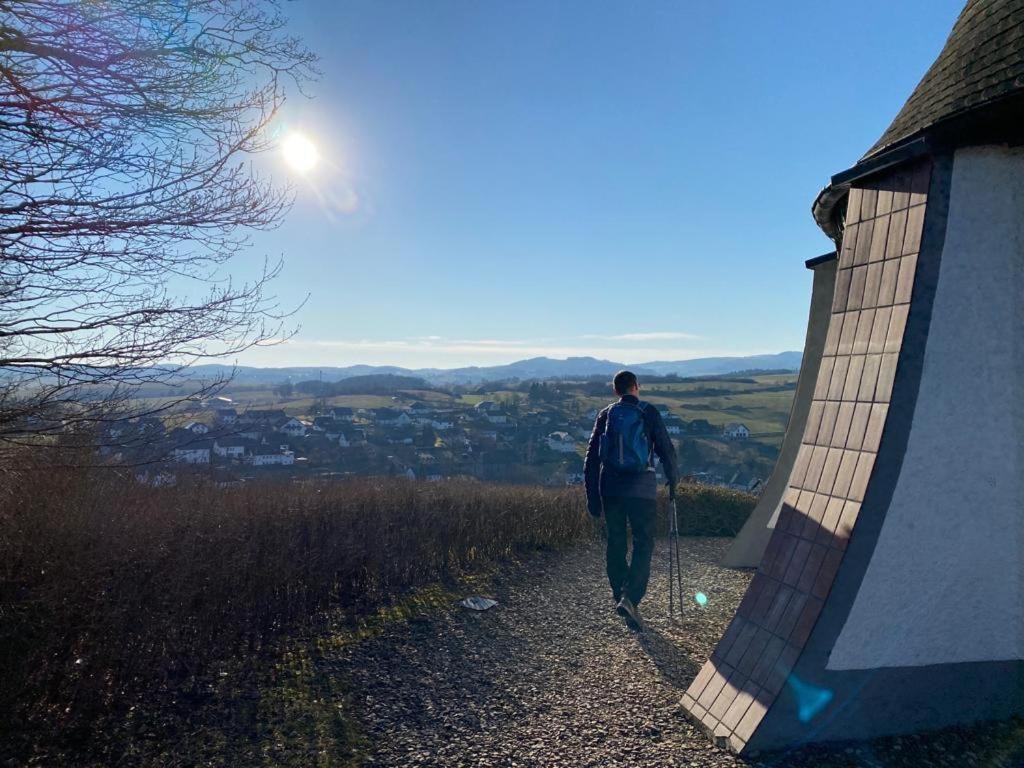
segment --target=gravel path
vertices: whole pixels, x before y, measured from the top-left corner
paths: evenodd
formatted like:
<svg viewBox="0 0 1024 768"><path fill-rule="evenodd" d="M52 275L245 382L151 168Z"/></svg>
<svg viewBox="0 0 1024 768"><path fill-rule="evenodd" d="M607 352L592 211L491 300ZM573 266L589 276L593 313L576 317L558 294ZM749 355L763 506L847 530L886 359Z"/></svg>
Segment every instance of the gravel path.
<svg viewBox="0 0 1024 768"><path fill-rule="evenodd" d="M659 541L649 592L643 606L647 627L642 636L629 631L615 613L603 571L603 542L588 543L566 552L541 554L518 566L504 568L492 582L491 595L500 605L482 614L454 607L415 621L390 625L381 635L348 647L334 662L344 669L352 707L371 748L367 766L588 766L646 768L673 766L872 766L1024 766L1024 724L1020 721L849 745L764 756L760 761L748 761L717 749L682 715L679 698L724 630L749 582L749 574L716 567L730 540L720 539L683 540L685 594L689 597L683 620L667 618L667 546ZM702 608L692 598L700 590L709 597Z"/></svg>
<svg viewBox="0 0 1024 768"><path fill-rule="evenodd" d="M562 553L543 554L501 575L492 588L499 606L483 614L456 609L422 621L396 627L349 650L346 666L354 708L374 749L369 765L590 766L744 765L733 757L714 749L681 714L679 698L716 642L744 592L750 575L714 567L729 541L717 539L689 539L684 542L684 586L690 598L683 621L668 622L666 546L658 545L649 593L643 605L648 630L641 636L630 632L615 612L603 572L603 543L594 543ZM699 590L708 594L708 604L701 608L691 597Z"/></svg>

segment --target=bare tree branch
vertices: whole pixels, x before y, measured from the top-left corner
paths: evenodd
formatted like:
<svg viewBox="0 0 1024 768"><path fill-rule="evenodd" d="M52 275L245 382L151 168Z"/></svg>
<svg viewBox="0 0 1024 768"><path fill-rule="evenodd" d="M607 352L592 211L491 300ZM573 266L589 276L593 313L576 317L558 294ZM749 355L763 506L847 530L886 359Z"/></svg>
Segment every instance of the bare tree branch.
<svg viewBox="0 0 1024 768"><path fill-rule="evenodd" d="M276 0L108 0L98 3L69 0L0 0L0 443L36 444L117 419L144 417L213 392L224 382L197 382L156 406L140 404L140 387L181 385L189 364L211 356L233 353L283 337L284 312L266 289L281 265L265 266L258 278L238 286L225 276L228 261L248 245L246 232L278 226L292 196L254 173L247 159L269 147L268 125L283 102L285 78L298 85L314 74L314 57L287 32Z"/></svg>

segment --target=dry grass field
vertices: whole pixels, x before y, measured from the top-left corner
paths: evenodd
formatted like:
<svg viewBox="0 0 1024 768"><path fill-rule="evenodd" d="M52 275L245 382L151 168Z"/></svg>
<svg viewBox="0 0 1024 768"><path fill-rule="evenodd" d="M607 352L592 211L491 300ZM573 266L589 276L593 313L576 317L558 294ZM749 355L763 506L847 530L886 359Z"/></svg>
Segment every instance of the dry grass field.
<svg viewBox="0 0 1024 768"><path fill-rule="evenodd" d="M0 493L0 680L0 744L19 754L39 743L61 743L74 750L88 748L98 722L121 722L147 699L158 696L182 703L202 694L224 666L240 658L257 659L281 639L314 631L329 616L370 616L420 590L494 566L504 559L555 548L595 535L599 529L587 516L581 490L492 485L469 481L426 484L378 477L305 484L278 482L224 488L204 483L153 488L109 472L58 470L40 467L6 475ZM681 497L684 529L691 534L733 535L751 508L752 497L705 487L683 487Z"/></svg>

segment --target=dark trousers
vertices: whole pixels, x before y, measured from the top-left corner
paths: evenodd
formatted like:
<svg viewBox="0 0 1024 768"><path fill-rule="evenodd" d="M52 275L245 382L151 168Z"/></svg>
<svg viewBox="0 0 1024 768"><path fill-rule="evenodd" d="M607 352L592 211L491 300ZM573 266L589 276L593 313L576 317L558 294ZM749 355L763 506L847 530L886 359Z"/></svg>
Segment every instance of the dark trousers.
<svg viewBox="0 0 1024 768"><path fill-rule="evenodd" d="M653 554L656 518L656 501L649 499L622 497L606 497L602 499L607 528L607 572L611 588L617 600L623 593L635 604L639 604L646 592L650 574L651 559ZM632 531L633 543L631 560L627 563L627 522Z"/></svg>

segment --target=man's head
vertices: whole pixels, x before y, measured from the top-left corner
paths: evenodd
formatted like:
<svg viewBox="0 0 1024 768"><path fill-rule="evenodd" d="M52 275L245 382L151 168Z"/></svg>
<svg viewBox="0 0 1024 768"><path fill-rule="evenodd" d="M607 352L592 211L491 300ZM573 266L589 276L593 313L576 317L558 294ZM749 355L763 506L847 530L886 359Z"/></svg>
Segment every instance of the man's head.
<svg viewBox="0 0 1024 768"><path fill-rule="evenodd" d="M616 394L620 396L629 395L637 396L639 392L639 386L637 378L635 374L628 370L624 370L617 373L613 379L613 387Z"/></svg>

